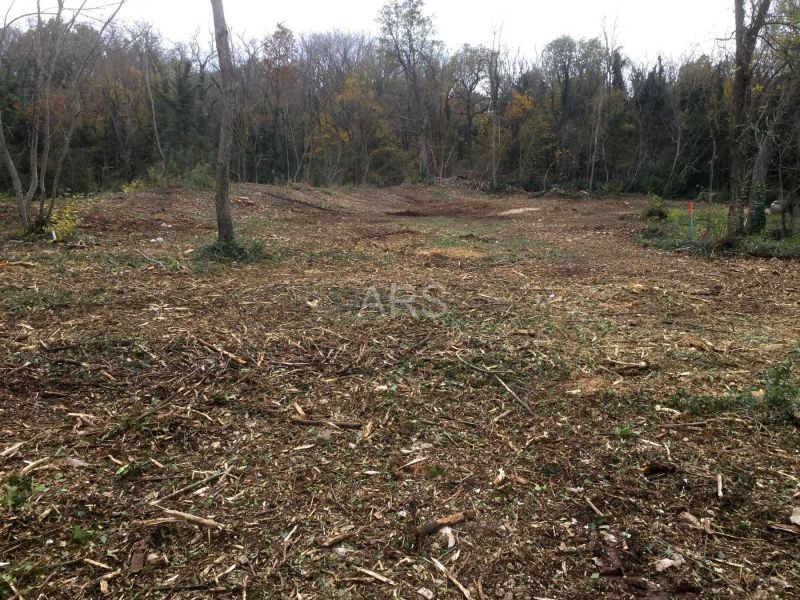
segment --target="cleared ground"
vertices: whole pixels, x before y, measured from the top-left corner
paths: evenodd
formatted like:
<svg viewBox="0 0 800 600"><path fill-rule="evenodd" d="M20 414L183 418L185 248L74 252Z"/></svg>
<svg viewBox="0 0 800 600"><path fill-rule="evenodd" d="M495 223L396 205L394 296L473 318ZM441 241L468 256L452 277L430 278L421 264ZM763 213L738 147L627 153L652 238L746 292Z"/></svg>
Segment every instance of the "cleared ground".
<svg viewBox="0 0 800 600"><path fill-rule="evenodd" d="M800 347L800 264L728 257L714 260L641 248L635 241L646 201L494 198L448 187L329 191L245 186L234 189L236 221L243 236L265 240L270 261L238 266L196 262L194 254L214 236L211 196L174 189L105 197L85 207L77 240L69 245L13 240L13 210L5 204L0 222L0 597L49 598L388 598L546 598L795 597L800 587L800 528L790 520L800 501L800 435L788 409L798 394ZM424 523L466 511L466 520L436 533Z"/></svg>

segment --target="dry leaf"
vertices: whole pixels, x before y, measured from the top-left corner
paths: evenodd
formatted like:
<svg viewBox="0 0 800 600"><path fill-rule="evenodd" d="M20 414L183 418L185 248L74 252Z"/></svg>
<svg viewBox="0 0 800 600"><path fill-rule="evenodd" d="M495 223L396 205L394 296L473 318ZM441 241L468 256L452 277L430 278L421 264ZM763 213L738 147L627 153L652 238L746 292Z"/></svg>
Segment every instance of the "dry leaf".
<svg viewBox="0 0 800 600"><path fill-rule="evenodd" d="M713 526L713 519L709 517L704 517L699 519L687 511L685 511L680 514L680 518L689 523L692 527L703 531L709 535L714 535Z"/></svg>
<svg viewBox="0 0 800 600"><path fill-rule="evenodd" d="M793 513L790 519L791 524L800 525L800 507L796 507L793 509Z"/></svg>
<svg viewBox="0 0 800 600"><path fill-rule="evenodd" d="M416 593L427 600L432 600L434 597L434 592L431 590L427 588L420 588L416 590Z"/></svg>
<svg viewBox="0 0 800 600"><path fill-rule="evenodd" d="M456 543L456 540L453 532L450 527L445 527L440 530L440 534L447 538L447 548L450 549L454 547Z"/></svg>
<svg viewBox="0 0 800 600"><path fill-rule="evenodd" d="M685 560L683 556L678 553L674 553L671 558L666 558L659 560L654 563L655 569L658 572L663 572L671 567L680 567L685 564Z"/></svg>
<svg viewBox="0 0 800 600"><path fill-rule="evenodd" d="M492 482L493 486L498 486L505 480L506 476L504 469L500 468L497 476Z"/></svg>

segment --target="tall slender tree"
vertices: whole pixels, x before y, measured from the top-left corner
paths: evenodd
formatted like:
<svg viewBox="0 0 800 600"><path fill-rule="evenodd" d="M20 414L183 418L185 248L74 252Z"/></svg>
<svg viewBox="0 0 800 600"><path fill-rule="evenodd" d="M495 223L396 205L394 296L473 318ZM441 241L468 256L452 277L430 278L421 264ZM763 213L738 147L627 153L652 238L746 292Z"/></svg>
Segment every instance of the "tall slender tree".
<svg viewBox="0 0 800 600"><path fill-rule="evenodd" d="M230 206L230 163L232 148L233 130L234 73L228 28L226 23L223 4L222 0L211 0L215 30L215 37L218 56L222 93L222 112L220 124L220 133L216 167L216 193L215 200L219 241L223 243L232 243L235 237Z"/></svg>

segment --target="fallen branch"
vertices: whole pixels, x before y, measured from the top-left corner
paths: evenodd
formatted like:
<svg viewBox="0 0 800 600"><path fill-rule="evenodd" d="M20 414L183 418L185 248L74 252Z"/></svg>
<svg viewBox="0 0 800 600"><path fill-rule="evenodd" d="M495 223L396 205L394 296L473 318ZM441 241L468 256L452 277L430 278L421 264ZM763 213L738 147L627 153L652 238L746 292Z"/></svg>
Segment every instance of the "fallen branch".
<svg viewBox="0 0 800 600"><path fill-rule="evenodd" d="M146 260L150 262L158 265L162 268L166 268L166 266L161 262L148 256L144 253L136 249L134 249L134 253L135 252L141 256Z"/></svg>
<svg viewBox="0 0 800 600"><path fill-rule="evenodd" d="M324 548L330 548L342 542L352 538L356 535L356 531L353 530L337 534L330 537L323 541L320 545Z"/></svg>
<svg viewBox="0 0 800 600"><path fill-rule="evenodd" d="M297 418L292 418L291 422L298 425L309 426L323 426L328 425L342 429L360 429L364 427L364 425L360 423L329 420L316 420L299 417Z"/></svg>
<svg viewBox="0 0 800 600"><path fill-rule="evenodd" d="M472 600L471 594L455 577L450 570L447 569L440 561L435 558L430 559L436 567L445 577L451 581L467 600Z"/></svg>
<svg viewBox="0 0 800 600"><path fill-rule="evenodd" d="M222 530L228 529L228 527L212 519L205 518L194 515L157 506L160 509L166 514L174 519L192 524L209 528L214 528Z"/></svg>
<svg viewBox="0 0 800 600"><path fill-rule="evenodd" d="M10 267L15 266L27 268L36 268L37 266L35 263L19 261L13 262L6 262L0 263L0 267Z"/></svg>
<svg viewBox="0 0 800 600"><path fill-rule="evenodd" d="M456 513L449 516L428 522L416 529L415 533L418 538L429 536L434 534L443 528L459 524L466 521L474 520L477 516L476 511L467 511Z"/></svg>
<svg viewBox="0 0 800 600"><path fill-rule="evenodd" d="M25 475L48 461L50 458L46 457L32 462L27 465L20 471L20 475Z"/></svg>
<svg viewBox="0 0 800 600"><path fill-rule="evenodd" d="M368 569L356 566L355 569L377 580L390 585L397 585L394 581L386 577Z"/></svg>
<svg viewBox="0 0 800 600"><path fill-rule="evenodd" d="M16 452L16 451L20 449L25 442L19 442L14 444L0 453L0 457L7 458L13 456Z"/></svg>
<svg viewBox="0 0 800 600"><path fill-rule="evenodd" d="M780 531L797 535L800 535L800 527L792 525L772 524L768 526L770 530Z"/></svg>
<svg viewBox="0 0 800 600"><path fill-rule="evenodd" d="M201 480L188 485L160 499L150 502L150 504L156 506L168 500L172 499L185 493L191 491L219 478L229 475L233 469L232 467L225 471L213 474Z"/></svg>
<svg viewBox="0 0 800 600"><path fill-rule="evenodd" d="M535 416L535 413L532 409L529 404L524 401L503 381L499 376L495 374L496 379L506 390L521 406L525 408L528 413L532 416Z"/></svg>
<svg viewBox="0 0 800 600"><path fill-rule="evenodd" d="M585 499L589 506L599 517L604 518L606 515L596 507L589 497L587 496Z"/></svg>
<svg viewBox="0 0 800 600"><path fill-rule="evenodd" d="M210 343L195 336L191 336L199 343L205 347L229 358L235 362L240 365L246 365L247 361L236 355L232 353Z"/></svg>

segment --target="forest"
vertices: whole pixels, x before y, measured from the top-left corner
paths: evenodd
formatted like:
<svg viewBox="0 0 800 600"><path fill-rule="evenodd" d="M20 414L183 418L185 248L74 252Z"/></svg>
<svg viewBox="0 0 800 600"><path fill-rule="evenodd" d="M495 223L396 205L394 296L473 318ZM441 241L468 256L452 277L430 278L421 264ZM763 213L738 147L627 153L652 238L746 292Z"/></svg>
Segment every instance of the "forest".
<svg viewBox="0 0 800 600"><path fill-rule="evenodd" d="M298 34L281 25L261 39L232 38L236 84L232 177L241 182L384 186L459 177L482 189L516 188L533 192L560 188L606 193L633 192L693 198L709 193L723 201L729 198L734 110L743 111L736 145L745 146L747 190L765 182L773 198L794 198L800 187L799 6L795 0L762 3L751 15L754 38L746 52L748 78L746 106L736 109L734 87L737 59L732 42L713 54L641 64L629 58L613 27L598 25L599 36L589 39L560 38L550 41L537 56L524 56L505 46L499 31L492 46L445 47L436 37L436 27L422 0L403 0L387 4L376 14L380 35L335 31ZM220 84L213 44L202 36L174 44L165 43L154 24L125 25L97 20L39 16L7 23L0 38L0 103L5 146L21 174L31 177L29 155L33 135L39 138L41 195L56 195L112 189L136 181L155 182L188 177L201 186L210 171L219 124ZM0 189L12 190L8 169L1 169Z"/></svg>

